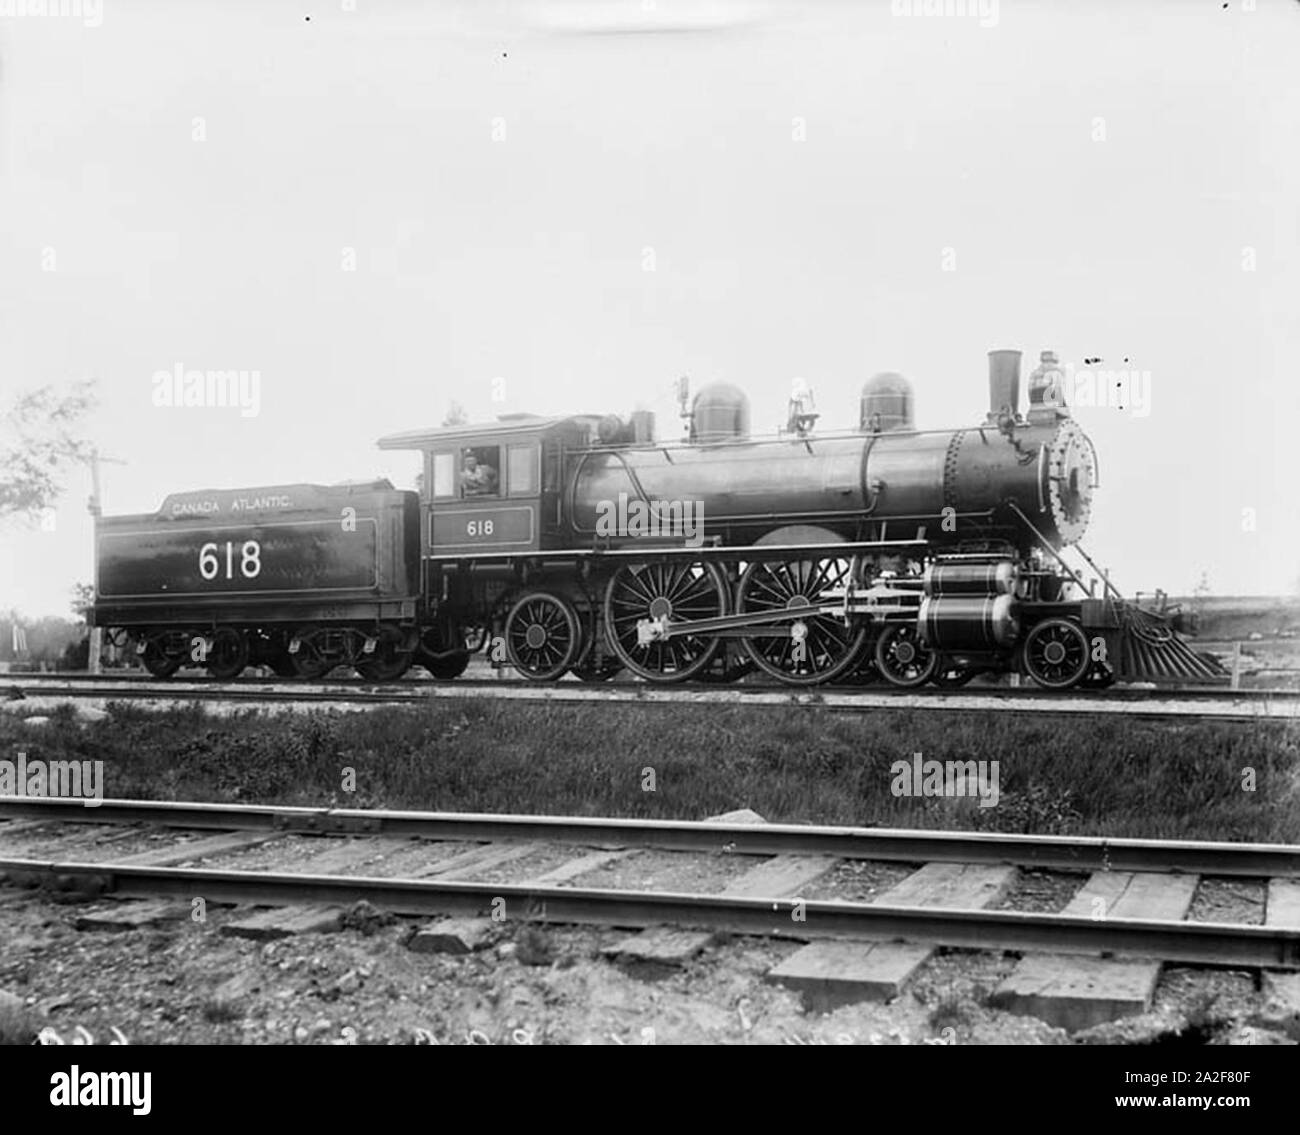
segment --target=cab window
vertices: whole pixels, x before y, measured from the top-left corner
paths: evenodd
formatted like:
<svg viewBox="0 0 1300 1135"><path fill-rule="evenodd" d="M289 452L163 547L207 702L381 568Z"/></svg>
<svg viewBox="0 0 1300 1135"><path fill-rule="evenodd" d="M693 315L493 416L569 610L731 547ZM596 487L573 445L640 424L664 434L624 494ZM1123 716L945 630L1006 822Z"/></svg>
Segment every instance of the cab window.
<svg viewBox="0 0 1300 1135"><path fill-rule="evenodd" d="M460 493L463 498L495 497L500 495L499 473L500 469L500 449L496 446L463 447L460 451Z"/></svg>
<svg viewBox="0 0 1300 1135"><path fill-rule="evenodd" d="M536 496L539 490L538 447L534 444L512 446L508 448L508 490L511 496Z"/></svg>
<svg viewBox="0 0 1300 1135"><path fill-rule="evenodd" d="M437 498L445 498L457 496L456 459L456 454L448 452L446 453L435 453L432 457L432 495Z"/></svg>

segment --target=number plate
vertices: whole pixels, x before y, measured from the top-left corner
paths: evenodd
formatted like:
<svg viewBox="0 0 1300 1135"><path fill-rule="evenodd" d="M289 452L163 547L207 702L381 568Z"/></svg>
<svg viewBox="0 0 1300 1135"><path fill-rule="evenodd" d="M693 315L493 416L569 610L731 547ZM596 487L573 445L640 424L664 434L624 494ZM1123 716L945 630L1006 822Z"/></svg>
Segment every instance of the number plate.
<svg viewBox="0 0 1300 1135"><path fill-rule="evenodd" d="M529 507L501 507L448 511L434 510L432 519L431 544L434 551L439 552L469 548L513 546L531 546L534 538L534 509Z"/></svg>

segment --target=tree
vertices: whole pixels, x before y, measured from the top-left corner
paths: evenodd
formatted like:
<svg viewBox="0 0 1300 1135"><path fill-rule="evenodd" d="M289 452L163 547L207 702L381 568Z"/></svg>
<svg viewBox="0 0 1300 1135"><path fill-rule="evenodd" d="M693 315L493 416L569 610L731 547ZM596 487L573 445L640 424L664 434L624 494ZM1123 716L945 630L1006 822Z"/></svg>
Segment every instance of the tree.
<svg viewBox="0 0 1300 1135"><path fill-rule="evenodd" d="M93 382L80 382L63 392L50 384L21 394L0 417L0 518L13 515L33 518L50 507L62 491L62 474L69 464L90 459L92 447L76 435L76 431L95 401Z"/></svg>
<svg viewBox="0 0 1300 1135"><path fill-rule="evenodd" d="M15 664L41 668L58 666L62 659L75 657L75 649L78 643L86 641L84 625L56 616L47 616L31 621L11 611L0 616L0 657L13 660Z"/></svg>
<svg viewBox="0 0 1300 1135"><path fill-rule="evenodd" d="M71 610L76 617L84 619L89 608L94 604L94 585L86 583L75 583L71 590L72 597Z"/></svg>
<svg viewBox="0 0 1300 1135"><path fill-rule="evenodd" d="M469 420L467 415L463 407L459 401L453 399L450 403L448 411L442 423L443 427L457 426L467 424Z"/></svg>

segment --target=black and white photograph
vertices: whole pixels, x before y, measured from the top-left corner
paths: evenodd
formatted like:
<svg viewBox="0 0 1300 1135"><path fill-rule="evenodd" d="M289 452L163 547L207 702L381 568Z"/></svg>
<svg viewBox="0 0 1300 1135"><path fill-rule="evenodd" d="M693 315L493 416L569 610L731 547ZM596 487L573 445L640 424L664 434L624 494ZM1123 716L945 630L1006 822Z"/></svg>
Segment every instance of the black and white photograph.
<svg viewBox="0 0 1300 1135"><path fill-rule="evenodd" d="M162 1049L238 1049L465 1045L810 1046L1073 1049L1034 1066L1091 1068L1076 1086L1097 1115L1245 1111L1286 1087L1267 1048L1300 1044L1300 557L1291 451L1300 419L1300 2L1266 0L0 0L0 1042L39 1050L49 1072L27 1078L32 1115L154 1115L207 1074ZM320 1052L292 1057L302 1076L341 1066ZM890 1076L935 1063L893 1054Z"/></svg>

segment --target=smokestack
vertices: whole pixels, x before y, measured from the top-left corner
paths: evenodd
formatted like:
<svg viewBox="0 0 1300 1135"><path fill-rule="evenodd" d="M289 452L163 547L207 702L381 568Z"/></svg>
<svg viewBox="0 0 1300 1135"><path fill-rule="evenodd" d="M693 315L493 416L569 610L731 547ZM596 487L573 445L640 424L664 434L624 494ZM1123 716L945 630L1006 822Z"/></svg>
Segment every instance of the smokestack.
<svg viewBox="0 0 1300 1135"><path fill-rule="evenodd" d="M1014 418L1018 414L1019 404L1021 350L1002 349L989 351L989 403L988 422L996 422L1004 410Z"/></svg>

